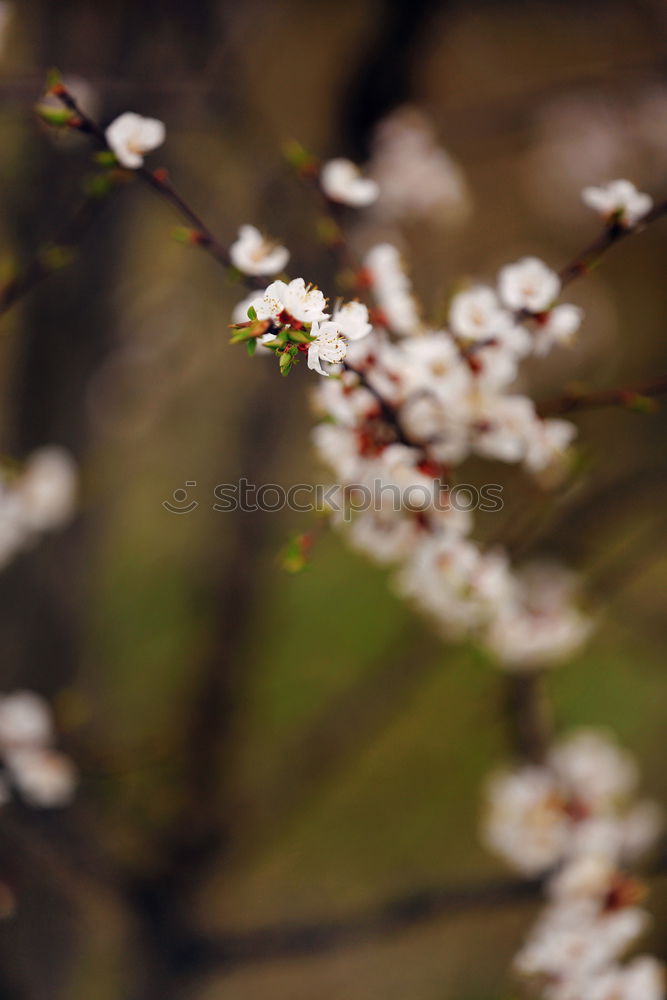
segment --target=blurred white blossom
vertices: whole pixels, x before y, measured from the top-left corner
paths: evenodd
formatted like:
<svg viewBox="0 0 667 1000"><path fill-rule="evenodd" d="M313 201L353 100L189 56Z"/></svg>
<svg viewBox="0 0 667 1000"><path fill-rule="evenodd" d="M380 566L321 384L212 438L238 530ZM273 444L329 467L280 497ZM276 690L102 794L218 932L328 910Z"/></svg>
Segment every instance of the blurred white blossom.
<svg viewBox="0 0 667 1000"><path fill-rule="evenodd" d="M369 206L377 199L379 191L378 186L375 181L362 175L358 167L350 160L343 158L335 158L324 164L321 170L320 179L323 191L330 200L350 206L360 208Z"/></svg>
<svg viewBox="0 0 667 1000"><path fill-rule="evenodd" d="M626 227L632 227L650 211L654 203L650 196L637 190L634 184L627 180L621 179L613 181L602 187L589 186L582 190L582 199L587 206L593 209L607 221L615 221Z"/></svg>
<svg viewBox="0 0 667 1000"><path fill-rule="evenodd" d="M129 169L137 169L143 165L144 156L164 143L166 132L164 124L157 119L147 118L132 112L125 112L114 120L106 129L105 134L107 143L121 165Z"/></svg>
<svg viewBox="0 0 667 1000"><path fill-rule="evenodd" d="M53 531L65 525L72 517L76 509L78 476L74 461L64 449L54 446L47 446L33 452L19 471L10 470L0 471L0 567L6 565L23 549L33 542L41 533Z"/></svg>
<svg viewBox="0 0 667 1000"><path fill-rule="evenodd" d="M27 691L18 691L8 695L0 695L0 804L9 801L12 789L17 790L23 800L30 806L46 808L64 806L70 802L75 792L77 781L76 769L68 757L52 749L54 729L50 710L46 702L37 694Z"/></svg>
<svg viewBox="0 0 667 1000"><path fill-rule="evenodd" d="M542 261L534 257L524 257L520 261L502 268L498 277L498 285L500 297L505 305L514 310L525 310L531 313L542 313L552 305L560 292L560 280L557 274Z"/></svg>
<svg viewBox="0 0 667 1000"><path fill-rule="evenodd" d="M242 273L253 276L274 275L284 270L288 263L290 256L289 251L284 247L268 241L253 225L242 225L239 230L238 239L230 246L230 256L232 264Z"/></svg>

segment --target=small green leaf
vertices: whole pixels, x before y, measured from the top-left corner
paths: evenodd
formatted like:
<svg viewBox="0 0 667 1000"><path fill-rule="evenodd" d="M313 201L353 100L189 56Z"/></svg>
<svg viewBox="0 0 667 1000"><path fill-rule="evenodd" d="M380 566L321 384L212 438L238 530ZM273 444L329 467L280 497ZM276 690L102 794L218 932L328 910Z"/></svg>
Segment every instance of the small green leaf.
<svg viewBox="0 0 667 1000"><path fill-rule="evenodd" d="M191 238L192 230L186 227L180 226L172 228L172 237L178 244L187 245L192 242Z"/></svg>
<svg viewBox="0 0 667 1000"><path fill-rule="evenodd" d="M282 375L287 376L293 366L294 362L293 356L288 352L280 354L279 365L280 371Z"/></svg>
<svg viewBox="0 0 667 1000"><path fill-rule="evenodd" d="M111 167L115 166L117 162L115 154L109 150L105 150L95 153L93 158L95 162L102 166Z"/></svg>
<svg viewBox="0 0 667 1000"><path fill-rule="evenodd" d="M310 535L300 534L290 539L283 549L280 555L280 560L282 568L287 572L294 574L301 572L309 565L309 554L312 544L312 539Z"/></svg>
<svg viewBox="0 0 667 1000"><path fill-rule="evenodd" d="M251 357L253 356L256 350L257 344L257 339L251 339L246 342L246 348L247 354Z"/></svg>
<svg viewBox="0 0 667 1000"><path fill-rule="evenodd" d="M282 150L284 157L291 166L300 171L308 171L315 170L317 165L315 158L306 149L302 144L295 140L289 140L283 144Z"/></svg>
<svg viewBox="0 0 667 1000"><path fill-rule="evenodd" d="M287 333L291 341L300 344L309 344L315 339L306 333L301 331L295 330L292 328L287 328Z"/></svg>
<svg viewBox="0 0 667 1000"><path fill-rule="evenodd" d="M636 393L629 393L624 402L625 407L637 413L651 414L657 412L659 408L657 401L651 397Z"/></svg>
<svg viewBox="0 0 667 1000"><path fill-rule="evenodd" d="M84 191L88 197L101 199L107 197L112 191L114 187L114 182L108 174L97 174L85 180Z"/></svg>
<svg viewBox="0 0 667 1000"><path fill-rule="evenodd" d="M257 320L257 315L256 310L254 306L250 305L247 311L247 315L250 320L253 321Z"/></svg>
<svg viewBox="0 0 667 1000"><path fill-rule="evenodd" d="M74 252L71 248L55 245L43 249L40 255L40 259L43 267L48 271L54 272L68 266L74 258Z"/></svg>

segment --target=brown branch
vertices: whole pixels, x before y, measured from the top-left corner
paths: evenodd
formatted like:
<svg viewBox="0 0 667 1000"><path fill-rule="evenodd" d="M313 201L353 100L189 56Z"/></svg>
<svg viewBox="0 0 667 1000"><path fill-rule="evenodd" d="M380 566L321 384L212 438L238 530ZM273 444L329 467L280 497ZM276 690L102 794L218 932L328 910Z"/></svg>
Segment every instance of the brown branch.
<svg viewBox="0 0 667 1000"><path fill-rule="evenodd" d="M458 916L471 910L488 909L524 904L539 899L542 881L519 879L500 879L479 884L442 886L398 895L355 915L332 920L270 925L238 933L224 933L214 937L202 937L192 942L192 959L199 972L282 959L290 959L322 954L338 949L383 938L449 915Z"/></svg>
<svg viewBox="0 0 667 1000"><path fill-rule="evenodd" d="M572 389L553 399L545 401L537 406L539 416L550 417L585 410L616 406L642 411L647 409L644 401L667 394L667 375L662 375L653 380L630 387L615 387L607 389L589 391Z"/></svg>
<svg viewBox="0 0 667 1000"><path fill-rule="evenodd" d="M625 238L643 231L647 226L667 215L667 199L656 205L632 226L625 226L615 223L608 225L600 235L580 252L559 271L562 286L565 286L577 278L590 272L604 254L613 246Z"/></svg>
<svg viewBox="0 0 667 1000"><path fill-rule="evenodd" d="M230 258L228 249L214 234L200 216L176 190L168 179L165 171L161 169L152 171L143 165L131 172L170 204L183 219L194 229L193 242L205 249L217 262L225 267L230 267ZM52 93L72 112L73 118L70 127L89 135L106 151L111 151L103 128L82 110L73 96L61 83L52 88ZM247 282L253 287L257 287L257 282L251 278Z"/></svg>
<svg viewBox="0 0 667 1000"><path fill-rule="evenodd" d="M214 971L271 961L313 956L387 937L448 916L458 916L467 912L524 905L538 901L543 893L544 879L505 878L476 883L430 887L394 896L379 904L373 904L353 915L337 919L288 924L282 923L247 930L193 938L188 944L187 955L192 971L198 975ZM658 848L652 863L641 873L644 878L659 878L667 874L667 838Z"/></svg>
<svg viewBox="0 0 667 1000"><path fill-rule="evenodd" d="M85 198L71 218L50 243L41 250L25 268L16 275L0 289L0 316L4 315L21 299L29 293L45 279L59 270L68 263L67 255L76 250L101 214L107 202L107 197L91 195Z"/></svg>
<svg viewBox="0 0 667 1000"><path fill-rule="evenodd" d="M299 734L283 751L279 769L272 773L258 793L251 797L240 798L233 811L238 818L236 826L236 840L244 845L244 856L254 855L258 848L266 845L268 836L281 837L309 801L318 796L353 762L358 760L397 720L434 672L442 666L427 633L410 625L394 636L359 679L319 713L303 733Z"/></svg>
<svg viewBox="0 0 667 1000"><path fill-rule="evenodd" d="M521 760L537 764L543 763L552 739L552 727L545 696L543 671L533 673L509 675L505 680L505 704L510 744L516 756Z"/></svg>

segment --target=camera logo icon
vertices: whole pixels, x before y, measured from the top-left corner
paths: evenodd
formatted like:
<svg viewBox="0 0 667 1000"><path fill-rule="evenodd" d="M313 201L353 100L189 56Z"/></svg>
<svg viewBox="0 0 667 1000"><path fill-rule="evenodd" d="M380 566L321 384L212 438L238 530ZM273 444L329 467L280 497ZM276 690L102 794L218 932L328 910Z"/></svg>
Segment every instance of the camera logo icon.
<svg viewBox="0 0 667 1000"><path fill-rule="evenodd" d="M178 488L173 492L171 500L166 500L162 502L162 506L169 512L177 514L183 514L191 512L197 508L199 504L195 499L188 499L188 490L185 488ZM184 486L189 488L198 486L196 481L186 481Z"/></svg>

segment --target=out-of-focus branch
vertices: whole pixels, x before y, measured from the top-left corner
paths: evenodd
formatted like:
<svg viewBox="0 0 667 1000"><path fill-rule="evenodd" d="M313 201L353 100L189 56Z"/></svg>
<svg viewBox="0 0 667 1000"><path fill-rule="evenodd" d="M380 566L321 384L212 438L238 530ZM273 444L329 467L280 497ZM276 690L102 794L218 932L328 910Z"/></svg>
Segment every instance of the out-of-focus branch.
<svg viewBox="0 0 667 1000"><path fill-rule="evenodd" d="M539 764L544 761L552 736L552 729L544 687L544 676L542 672L526 673L506 677L505 704L510 744L517 757L528 762Z"/></svg>
<svg viewBox="0 0 667 1000"><path fill-rule="evenodd" d="M0 316L4 315L21 299L30 292L45 279L68 264L71 256L80 245L103 211L109 199L93 194L85 198L71 218L50 243L42 249L26 267L20 271L0 289Z"/></svg>
<svg viewBox="0 0 667 1000"><path fill-rule="evenodd" d="M371 906L355 915L338 919L261 927L246 932L222 934L216 937L204 937L192 942L193 957L201 971L281 959L297 958L326 953L339 948L376 940L449 915L458 916L470 910L491 909L529 903L539 898L542 882L517 879L504 879L475 884L442 886L398 895L378 905Z"/></svg>
<svg viewBox="0 0 667 1000"><path fill-rule="evenodd" d="M421 629L417 634L410 628L391 639L390 648L383 648L377 659L359 680L320 713L306 731L285 750L278 775L272 775L262 793L248 802L242 800L235 811L239 816L242 841L251 853L265 842L268 834L279 837L312 796L321 794L351 761L356 761L399 718L409 700L422 690L434 671L442 667L434 645L431 649Z"/></svg>
<svg viewBox="0 0 667 1000"><path fill-rule="evenodd" d="M551 400L547 400L538 406L538 411L541 416L548 417L561 415L578 411L617 406L640 411L648 409L644 402L667 393L667 375L662 375L652 380L630 387L614 387L607 389L588 391L574 388Z"/></svg>
<svg viewBox="0 0 667 1000"><path fill-rule="evenodd" d="M239 933L224 933L217 936L203 936L191 942L191 958L201 972L268 961L312 956L379 939L449 916L459 916L465 912L525 905L539 900L543 891L543 879L498 879L478 883L432 887L395 896L379 904L372 905L354 915L332 920L266 926ZM652 863L643 873L645 877L662 877L667 871L667 841L660 846Z"/></svg>
<svg viewBox="0 0 667 1000"><path fill-rule="evenodd" d="M565 286L577 278L590 272L592 268L596 266L602 256L617 243L629 236L642 232L646 227L667 215L667 199L657 204L632 226L626 226L616 223L608 225L602 233L563 267L559 273L561 284Z"/></svg>

